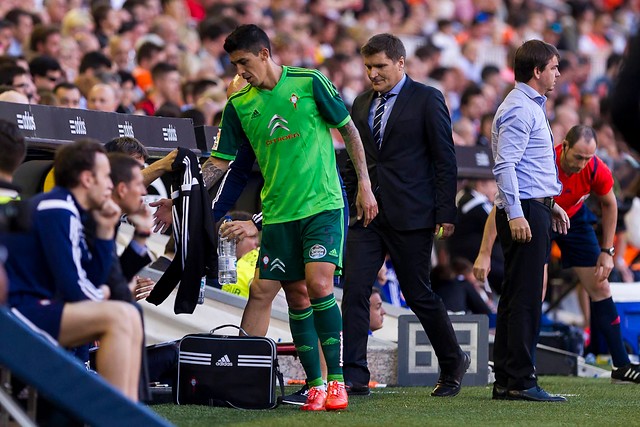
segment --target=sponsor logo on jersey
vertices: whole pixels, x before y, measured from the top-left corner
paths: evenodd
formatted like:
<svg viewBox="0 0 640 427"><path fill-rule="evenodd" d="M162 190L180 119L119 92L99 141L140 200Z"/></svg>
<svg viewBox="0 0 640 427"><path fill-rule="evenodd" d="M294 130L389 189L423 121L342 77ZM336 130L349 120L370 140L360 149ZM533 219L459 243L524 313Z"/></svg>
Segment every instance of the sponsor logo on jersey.
<svg viewBox="0 0 640 427"><path fill-rule="evenodd" d="M338 254L336 249L335 248L333 249L329 252L329 255L334 257L338 257Z"/></svg>
<svg viewBox="0 0 640 427"><path fill-rule="evenodd" d="M260 112L256 109L254 109L252 115L251 114L251 119L254 119L261 116Z"/></svg>
<svg viewBox="0 0 640 427"><path fill-rule="evenodd" d="M69 122L70 130L71 134L78 135L87 135L86 124L85 122L81 117L77 116L76 119L70 119Z"/></svg>
<svg viewBox="0 0 640 427"><path fill-rule="evenodd" d="M327 253L327 251L325 247L319 244L315 244L317 245L312 246L309 251L309 257L312 259L316 259L323 258Z"/></svg>
<svg viewBox="0 0 640 427"><path fill-rule="evenodd" d="M36 125L34 116L29 112L25 110L24 114L16 114L18 128L24 130L36 130Z"/></svg>
<svg viewBox="0 0 640 427"><path fill-rule="evenodd" d="M277 129L281 129L285 131L290 132L288 125L288 120L276 114L272 118L267 126L270 131L270 136L273 136ZM294 132L286 135L280 136L274 137L276 138L266 140L265 144L268 146L275 143L290 140L301 137L299 132Z"/></svg>
<svg viewBox="0 0 640 427"><path fill-rule="evenodd" d="M228 356L229 355L225 355L219 359L215 364L217 366L232 367L233 365Z"/></svg>
<svg viewBox="0 0 640 427"><path fill-rule="evenodd" d="M271 119L268 125L268 129L270 129L270 136L273 136L273 133L277 130L275 129L281 128L286 131L290 131L290 129L285 125L288 125L288 121L282 117L276 114Z"/></svg>
<svg viewBox="0 0 640 427"><path fill-rule="evenodd" d="M270 271L277 269L283 272L284 273L286 272L285 269L286 266L284 262L282 262L279 258L275 258L271 263L270 265L271 265Z"/></svg>

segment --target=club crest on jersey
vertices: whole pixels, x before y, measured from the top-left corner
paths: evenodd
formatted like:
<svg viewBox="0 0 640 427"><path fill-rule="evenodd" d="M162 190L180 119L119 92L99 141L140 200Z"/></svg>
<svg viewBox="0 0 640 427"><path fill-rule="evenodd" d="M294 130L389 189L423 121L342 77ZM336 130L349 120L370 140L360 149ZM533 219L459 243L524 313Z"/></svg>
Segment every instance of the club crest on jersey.
<svg viewBox="0 0 640 427"><path fill-rule="evenodd" d="M327 251L325 247L319 244L315 244L317 245L312 246L309 251L309 257L312 259L319 259L324 257L327 253Z"/></svg>
<svg viewBox="0 0 640 427"><path fill-rule="evenodd" d="M293 93L290 98L290 101L293 105L295 110L296 108L297 110L297 104L299 99L297 95L294 93Z"/></svg>
<svg viewBox="0 0 640 427"><path fill-rule="evenodd" d="M270 260L268 256L265 255L262 260L262 261L265 266L268 265Z"/></svg>

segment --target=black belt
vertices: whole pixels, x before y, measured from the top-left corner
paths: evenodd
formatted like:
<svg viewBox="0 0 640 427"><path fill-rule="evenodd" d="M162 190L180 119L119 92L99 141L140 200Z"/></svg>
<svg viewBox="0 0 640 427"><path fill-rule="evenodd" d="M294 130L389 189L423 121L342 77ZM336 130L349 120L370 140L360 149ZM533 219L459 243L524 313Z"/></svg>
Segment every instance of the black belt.
<svg viewBox="0 0 640 427"><path fill-rule="evenodd" d="M535 198L529 199L540 203L541 203L548 207L549 209L553 209L555 202L553 198L554 197L545 197L543 198Z"/></svg>

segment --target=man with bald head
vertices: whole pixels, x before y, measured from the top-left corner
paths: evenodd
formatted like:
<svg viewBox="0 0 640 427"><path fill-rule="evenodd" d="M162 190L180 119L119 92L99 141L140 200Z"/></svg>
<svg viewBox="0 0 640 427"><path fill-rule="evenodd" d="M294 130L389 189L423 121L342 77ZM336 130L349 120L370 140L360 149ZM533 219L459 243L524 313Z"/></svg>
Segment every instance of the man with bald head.
<svg viewBox="0 0 640 427"><path fill-rule="evenodd" d="M115 89L110 85L102 83L98 83L92 87L87 98L87 108L90 110L109 112L115 112L119 104L119 100L116 93Z"/></svg>

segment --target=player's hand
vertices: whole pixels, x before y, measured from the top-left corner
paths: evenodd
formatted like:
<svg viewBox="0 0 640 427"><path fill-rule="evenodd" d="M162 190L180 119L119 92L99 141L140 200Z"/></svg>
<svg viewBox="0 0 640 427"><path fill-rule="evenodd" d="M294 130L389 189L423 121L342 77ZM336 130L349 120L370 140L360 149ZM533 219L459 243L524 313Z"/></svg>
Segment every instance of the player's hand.
<svg viewBox="0 0 640 427"><path fill-rule="evenodd" d="M156 282L149 278L145 278L137 276L136 275L132 281L133 288L132 293L136 301L139 301L144 299L148 296L155 286Z"/></svg>
<svg viewBox="0 0 640 427"><path fill-rule="evenodd" d="M108 240L113 238L115 234L115 227L119 220L120 219L121 211L120 207L110 198L108 198L99 209L92 210L92 215L96 222L96 234L98 238Z"/></svg>
<svg viewBox="0 0 640 427"><path fill-rule="evenodd" d="M487 279L491 269L491 257L482 253L479 253L474 263L473 268L473 273L475 277L478 281L483 282Z"/></svg>
<svg viewBox="0 0 640 427"><path fill-rule="evenodd" d="M153 223L154 226L153 231L162 233L166 231L172 223L172 199L161 199L157 201L150 203L149 206L153 207L157 207L157 209L153 215L154 222Z"/></svg>
<svg viewBox="0 0 640 427"><path fill-rule="evenodd" d="M142 203L139 210L133 214L127 216L127 220L133 225L137 231L142 232L150 232L154 225L154 219L150 209L146 204Z"/></svg>
<svg viewBox="0 0 640 427"><path fill-rule="evenodd" d="M369 183L359 183L359 187L356 199L357 220L361 220L364 214L364 227L368 226L378 214L378 205Z"/></svg>
<svg viewBox="0 0 640 427"><path fill-rule="evenodd" d="M523 217L519 217L511 220L509 222L512 240L519 243L527 243L531 241L532 237L532 233L529 225L527 220Z"/></svg>
<svg viewBox="0 0 640 427"><path fill-rule="evenodd" d="M596 281L599 282L606 280L609 276L611 272L614 267L614 262L613 257L608 254L604 253L600 253L597 262L595 269L595 273Z"/></svg>
<svg viewBox="0 0 640 427"><path fill-rule="evenodd" d="M109 287L105 284L99 286L99 290L102 291L103 295L103 301L110 299L111 293L111 291Z"/></svg>
<svg viewBox="0 0 640 427"><path fill-rule="evenodd" d="M566 235L570 227L570 220L568 216L564 210L556 203L551 210L552 214L552 230L557 233Z"/></svg>
<svg viewBox="0 0 640 427"><path fill-rule="evenodd" d="M438 239L445 239L453 234L455 230L455 226L454 224L446 223L442 223L440 224L436 224L435 231L435 237Z"/></svg>
<svg viewBox="0 0 640 427"><path fill-rule="evenodd" d="M251 220L243 221L232 221L221 224L220 229L220 233L222 237L227 238L237 239L237 241L240 241L246 237L254 237L258 235L258 230L253 221Z"/></svg>

